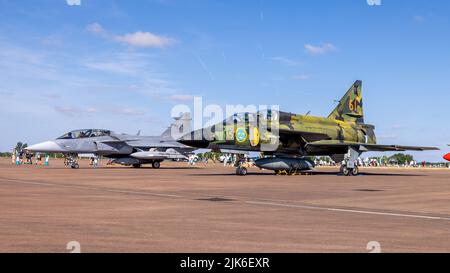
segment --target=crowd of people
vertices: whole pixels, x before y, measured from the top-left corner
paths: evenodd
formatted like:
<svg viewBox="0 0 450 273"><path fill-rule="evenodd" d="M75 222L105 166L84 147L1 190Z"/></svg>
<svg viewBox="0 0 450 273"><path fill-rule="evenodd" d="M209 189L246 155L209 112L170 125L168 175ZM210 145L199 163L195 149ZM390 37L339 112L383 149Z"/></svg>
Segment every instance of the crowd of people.
<svg viewBox="0 0 450 273"><path fill-rule="evenodd" d="M369 158L371 157L363 158L357 158L357 165L361 167L396 167L413 168L440 167L438 168L446 167L450 168L450 164L436 163L437 164L428 163L424 161L423 162L419 162L415 160L407 161L400 163L398 161L387 158ZM316 166L335 166L340 165L327 157L321 157L314 160Z"/></svg>
<svg viewBox="0 0 450 273"><path fill-rule="evenodd" d="M450 168L450 164L433 164L425 162L418 162L413 159L411 161L407 161L400 163L392 158L384 157L371 157L361 158L361 157L357 159L357 165L361 167L405 167L410 168L441 167L446 167ZM189 165L194 166L197 162L201 162L207 165L210 161L215 165L218 160L224 167L232 167L237 165L237 161L239 160L248 164L248 165L252 165L254 159L251 158L247 155L238 156L237 154L227 153L222 154L210 153L206 154L190 154L187 159ZM24 148L20 149L15 148L12 153L11 158L12 164L19 165L43 165L48 166L49 164L50 155L39 153L34 154L28 151ZM311 160L314 161L316 166L337 166L341 163L336 163L329 157L312 157ZM99 167L99 156L91 156L89 158L91 167ZM73 158L71 157L64 157L64 162L67 166ZM111 160L106 164L108 165L113 164Z"/></svg>
<svg viewBox="0 0 450 273"><path fill-rule="evenodd" d="M11 155L11 160L12 164L19 165L25 164L26 165L48 165L49 163L49 156L48 154L44 154L38 153L34 154L24 149L18 150L14 149L12 154ZM35 160L33 163L33 158L35 158ZM42 160L44 157L44 163Z"/></svg>

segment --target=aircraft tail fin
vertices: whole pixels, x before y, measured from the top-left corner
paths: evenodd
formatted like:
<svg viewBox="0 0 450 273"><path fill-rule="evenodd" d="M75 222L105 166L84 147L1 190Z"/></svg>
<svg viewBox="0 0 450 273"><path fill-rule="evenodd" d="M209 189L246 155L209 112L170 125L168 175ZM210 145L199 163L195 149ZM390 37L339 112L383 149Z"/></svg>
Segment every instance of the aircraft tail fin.
<svg viewBox="0 0 450 273"><path fill-rule="evenodd" d="M364 123L363 101L362 96L362 81L358 80L351 87L340 101L338 105L328 117L329 118L345 121L350 121L360 123Z"/></svg>
<svg viewBox="0 0 450 273"><path fill-rule="evenodd" d="M186 133L184 132L190 132L191 130L191 123L192 119L190 113L184 113L179 117L175 118L175 120L161 135L161 140L164 141L174 141L178 139Z"/></svg>

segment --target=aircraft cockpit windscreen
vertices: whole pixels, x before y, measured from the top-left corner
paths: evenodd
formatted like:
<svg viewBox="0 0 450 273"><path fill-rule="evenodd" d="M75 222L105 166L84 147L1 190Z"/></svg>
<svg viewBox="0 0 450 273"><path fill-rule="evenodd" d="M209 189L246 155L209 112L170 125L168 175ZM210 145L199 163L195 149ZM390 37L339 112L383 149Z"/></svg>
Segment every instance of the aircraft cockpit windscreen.
<svg viewBox="0 0 450 273"><path fill-rule="evenodd" d="M246 124L250 122L255 122L257 117L257 114L253 113L238 113L231 116L224 120L224 124Z"/></svg>
<svg viewBox="0 0 450 273"><path fill-rule="evenodd" d="M95 137L108 136L109 136L111 132L107 130L91 129L87 129L83 130L75 130L63 135L57 139L78 139Z"/></svg>

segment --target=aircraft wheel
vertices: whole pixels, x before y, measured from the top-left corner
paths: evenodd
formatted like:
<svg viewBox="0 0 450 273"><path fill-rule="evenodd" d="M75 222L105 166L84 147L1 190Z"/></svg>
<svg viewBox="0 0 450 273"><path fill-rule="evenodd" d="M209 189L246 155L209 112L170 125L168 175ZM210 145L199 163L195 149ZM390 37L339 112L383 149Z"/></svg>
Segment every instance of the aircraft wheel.
<svg viewBox="0 0 450 273"><path fill-rule="evenodd" d="M141 168L141 164L133 164L132 167L135 168Z"/></svg>
<svg viewBox="0 0 450 273"><path fill-rule="evenodd" d="M153 168L158 169L160 168L160 162L156 162L158 161L154 162L153 161L152 166Z"/></svg>
<svg viewBox="0 0 450 273"><path fill-rule="evenodd" d="M239 167L237 168L236 169L236 174L241 176L245 176L249 173L248 172L247 168L243 167Z"/></svg>
<svg viewBox="0 0 450 273"><path fill-rule="evenodd" d="M351 175L356 176L360 175L359 174L359 168L356 166L352 169L351 174Z"/></svg>
<svg viewBox="0 0 450 273"><path fill-rule="evenodd" d="M343 165L342 167L341 165L341 169L340 172L343 176L347 176L351 175L351 171L348 167Z"/></svg>

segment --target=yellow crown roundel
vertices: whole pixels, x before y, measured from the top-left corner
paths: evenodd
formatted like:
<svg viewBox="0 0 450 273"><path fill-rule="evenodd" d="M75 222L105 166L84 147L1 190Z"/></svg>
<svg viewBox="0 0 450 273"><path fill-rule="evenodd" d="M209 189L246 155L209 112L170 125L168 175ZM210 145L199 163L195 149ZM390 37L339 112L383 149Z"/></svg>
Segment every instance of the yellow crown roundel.
<svg viewBox="0 0 450 273"><path fill-rule="evenodd" d="M260 133L257 127L254 127L253 130L253 137L250 137L250 141L251 145L255 147L256 146L259 144L260 140Z"/></svg>
<svg viewBox="0 0 450 273"><path fill-rule="evenodd" d="M238 128L236 131L236 138L237 142L242 143L246 141L248 136L247 131L243 128Z"/></svg>

